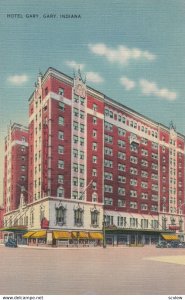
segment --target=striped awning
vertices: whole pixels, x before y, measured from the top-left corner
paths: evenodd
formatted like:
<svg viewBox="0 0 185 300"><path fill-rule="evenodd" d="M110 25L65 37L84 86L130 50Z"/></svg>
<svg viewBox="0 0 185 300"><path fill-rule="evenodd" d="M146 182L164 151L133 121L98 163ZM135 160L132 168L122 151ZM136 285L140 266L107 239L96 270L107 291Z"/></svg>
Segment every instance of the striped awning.
<svg viewBox="0 0 185 300"><path fill-rule="evenodd" d="M40 230L42 231L37 231L30 237L33 238L46 238L46 230Z"/></svg>
<svg viewBox="0 0 185 300"><path fill-rule="evenodd" d="M164 239L167 241L168 241L177 240L175 241L179 240L179 237L177 235L167 234L161 234L161 235L163 238Z"/></svg>
<svg viewBox="0 0 185 300"><path fill-rule="evenodd" d="M82 238L87 239L89 238L88 232L79 232L78 234L78 238L81 238L84 239Z"/></svg>
<svg viewBox="0 0 185 300"><path fill-rule="evenodd" d="M78 232L73 231L72 234L72 238L73 238L77 239L78 237Z"/></svg>
<svg viewBox="0 0 185 300"><path fill-rule="evenodd" d="M53 238L56 239L71 239L72 237L71 232L65 231L53 231Z"/></svg>
<svg viewBox="0 0 185 300"><path fill-rule="evenodd" d="M103 234L99 232L89 232L89 238L92 239L102 240L103 238Z"/></svg>
<svg viewBox="0 0 185 300"><path fill-rule="evenodd" d="M34 231L29 231L31 232L27 232L27 233L23 235L23 238L29 238L36 232Z"/></svg>

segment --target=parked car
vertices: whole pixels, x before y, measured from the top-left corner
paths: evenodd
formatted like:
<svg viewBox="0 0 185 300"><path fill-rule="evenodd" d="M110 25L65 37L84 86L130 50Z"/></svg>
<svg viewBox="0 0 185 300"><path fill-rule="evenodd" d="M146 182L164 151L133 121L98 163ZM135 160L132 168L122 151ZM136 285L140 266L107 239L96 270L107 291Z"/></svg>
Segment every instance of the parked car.
<svg viewBox="0 0 185 300"><path fill-rule="evenodd" d="M11 238L10 237L6 243L5 241L5 246L8 247L16 248L17 246L17 241L15 239Z"/></svg>
<svg viewBox="0 0 185 300"><path fill-rule="evenodd" d="M168 243L165 241L160 241L157 245L156 243L156 247L159 248L167 248L168 247Z"/></svg>

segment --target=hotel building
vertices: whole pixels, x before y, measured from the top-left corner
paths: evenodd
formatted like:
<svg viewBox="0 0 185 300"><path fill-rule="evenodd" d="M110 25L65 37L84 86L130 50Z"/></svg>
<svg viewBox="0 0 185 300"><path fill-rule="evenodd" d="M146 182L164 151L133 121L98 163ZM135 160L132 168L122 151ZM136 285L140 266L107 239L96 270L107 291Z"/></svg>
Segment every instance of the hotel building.
<svg viewBox="0 0 185 300"><path fill-rule="evenodd" d="M21 146L28 146L28 163L27 167L28 184L21 194L10 194L12 181L10 167L12 158L8 156L12 142L5 143L5 164L4 203L6 211L4 218L5 228L10 222L10 218L19 213L18 224L27 226L28 232L25 237L42 241L61 244L67 240L71 244L75 239L84 243L101 239L102 223L106 228L106 235L107 243L114 244L150 243L158 241L161 233L173 232L183 235L185 229L184 184L184 136L176 132L174 125L170 124L169 128L150 119L115 101L86 85L86 81L82 77L80 72L72 78L50 67L44 75L40 75L35 89L29 100L29 119L28 144L17 144ZM16 172L24 172L16 157ZM22 185L20 181L14 187Z"/></svg>

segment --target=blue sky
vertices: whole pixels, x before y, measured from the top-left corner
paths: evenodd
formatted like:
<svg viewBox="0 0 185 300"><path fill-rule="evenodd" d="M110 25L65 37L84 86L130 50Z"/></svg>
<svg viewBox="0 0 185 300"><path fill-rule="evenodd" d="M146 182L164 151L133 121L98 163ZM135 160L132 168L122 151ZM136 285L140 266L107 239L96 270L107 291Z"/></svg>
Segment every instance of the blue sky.
<svg viewBox="0 0 185 300"><path fill-rule="evenodd" d="M26 126L28 119L28 99L33 90L37 75L40 69L44 73L49 66L53 67L71 76L73 75L73 69L80 65L82 70L87 76L87 84L131 108L155 120L168 126L172 119L178 131L185 135L185 103L184 99L185 89L185 0L150 0L98 0L91 1L73 0L42 0L38 1L8 0L1 0L0 21L0 56L1 60L0 71L1 84L0 89L0 124L1 128L0 137L0 174L2 174L3 138L6 134L7 126L10 121L21 122ZM81 18L75 19L60 18L60 14L80 14ZM8 18L6 14L22 14L23 18ZM56 18L43 18L44 14L56 14ZM26 14L38 14L38 18L26 18ZM2 178L0 184L0 195L2 190Z"/></svg>

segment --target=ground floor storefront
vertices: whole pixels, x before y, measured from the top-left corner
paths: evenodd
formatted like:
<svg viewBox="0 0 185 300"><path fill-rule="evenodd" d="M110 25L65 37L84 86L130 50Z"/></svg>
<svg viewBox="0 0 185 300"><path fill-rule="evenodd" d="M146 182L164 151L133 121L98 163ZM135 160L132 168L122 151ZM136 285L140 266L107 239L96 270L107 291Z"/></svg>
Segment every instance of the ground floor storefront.
<svg viewBox="0 0 185 300"><path fill-rule="evenodd" d="M123 245L128 246L139 246L150 245L154 245L158 243L166 238L173 240L180 240L180 239L179 235L173 232L169 231L164 231L166 232L160 231L153 231L145 230L147 231L141 230L135 231L131 229L113 229L111 230L106 230L106 236L105 234L106 244L108 246L119 246Z"/></svg>

